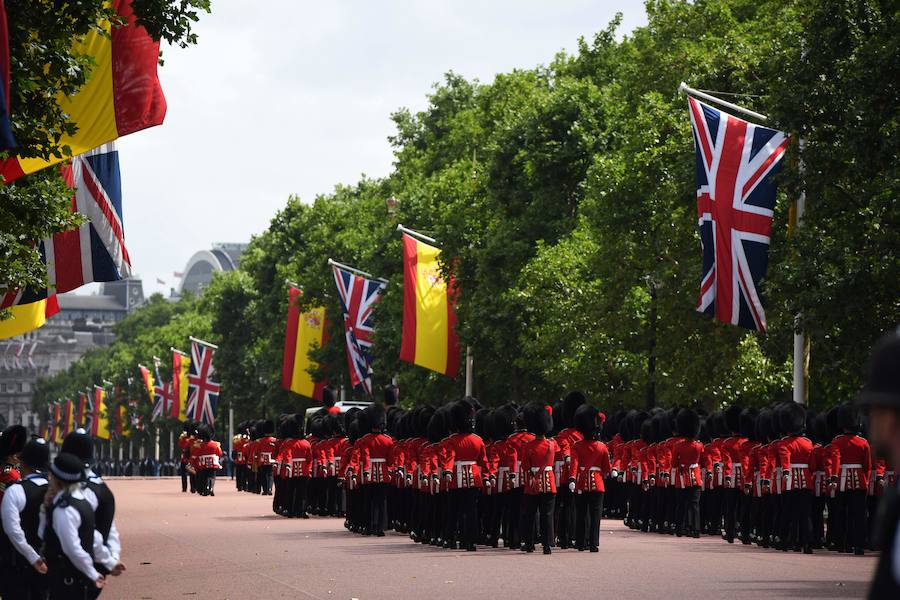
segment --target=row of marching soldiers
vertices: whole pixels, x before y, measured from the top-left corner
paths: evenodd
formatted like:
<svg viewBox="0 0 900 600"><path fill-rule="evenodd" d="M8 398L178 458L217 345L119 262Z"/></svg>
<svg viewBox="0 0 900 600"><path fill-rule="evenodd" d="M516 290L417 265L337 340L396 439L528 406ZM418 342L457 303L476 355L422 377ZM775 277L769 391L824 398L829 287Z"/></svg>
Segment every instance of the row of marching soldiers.
<svg viewBox="0 0 900 600"><path fill-rule="evenodd" d="M44 439L35 437L29 440L25 427L14 425L0 433L0 595L3 600L81 600L98 597L107 582L107 576L119 576L126 569L120 561L121 546L115 523L115 499L112 492L91 467L93 460L93 440L81 428L65 436L59 452L51 463L49 445Z"/></svg>
<svg viewBox="0 0 900 600"><path fill-rule="evenodd" d="M259 477L274 477L273 511L286 516L305 517L310 513L346 517L346 528L365 535L383 535L386 528L408 534L415 542L472 550L479 544L533 551L537 539L548 554L552 547L598 550L600 517L621 518L631 529L681 536L720 535L727 541L805 552L818 548L861 554L872 545L867 532L883 489L895 484L895 470L882 459L875 460L863 433L864 425L854 405L844 404L819 415L791 402L758 410L736 406L709 414L694 408L617 412L608 419L575 391L553 407L535 402L522 407L510 404L494 409L482 408L473 397L439 407L419 406L407 412L396 406L396 390L386 389L386 404L340 414L330 403L306 423L301 415L281 417L276 438L274 421L251 424L244 448L256 444L243 458L248 477L266 490Z"/></svg>
<svg viewBox="0 0 900 600"><path fill-rule="evenodd" d="M861 555L874 544L869 534L878 502L885 489L896 485L896 471L883 459L875 459L863 432L865 424L854 404L844 404L820 414L795 403L783 403L759 410L735 406L707 415L688 409L655 410L613 415L608 430L615 468L621 473L611 492L611 510L634 530L681 535L719 534L727 541L810 553L817 547ZM689 449L679 439L693 440Z"/></svg>

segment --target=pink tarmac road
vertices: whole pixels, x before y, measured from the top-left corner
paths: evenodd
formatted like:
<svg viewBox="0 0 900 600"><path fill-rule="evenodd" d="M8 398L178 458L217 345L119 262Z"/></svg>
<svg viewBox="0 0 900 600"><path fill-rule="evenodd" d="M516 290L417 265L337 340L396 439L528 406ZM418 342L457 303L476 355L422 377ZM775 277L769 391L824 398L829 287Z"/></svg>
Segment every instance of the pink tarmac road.
<svg viewBox="0 0 900 600"><path fill-rule="evenodd" d="M117 522L123 542L123 560L129 569L120 577L111 579L102 598L127 600L198 599L265 600L273 598L362 600L420 598L431 600L471 598L501 599L552 598L662 598L684 600L691 598L863 598L875 565L875 556L858 557L822 551L812 556L760 549L711 538L697 540L631 532L619 522L603 523L600 554L556 550L551 556L480 547L476 553L442 550L413 543L406 536L390 533L384 538L359 537L344 530L341 519L312 518L308 520L287 519L271 514L271 498L235 492L231 481L220 479L215 497L205 498L181 493L177 479L117 479L109 482L117 497Z"/></svg>

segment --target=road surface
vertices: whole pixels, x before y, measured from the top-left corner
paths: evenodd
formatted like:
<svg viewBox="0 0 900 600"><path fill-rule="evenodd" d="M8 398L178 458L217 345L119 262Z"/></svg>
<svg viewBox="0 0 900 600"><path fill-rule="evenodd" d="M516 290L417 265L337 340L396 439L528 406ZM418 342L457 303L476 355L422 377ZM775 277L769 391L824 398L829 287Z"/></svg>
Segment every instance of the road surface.
<svg viewBox="0 0 900 600"><path fill-rule="evenodd" d="M821 551L812 556L728 544L715 538L692 539L631 532L619 522L603 522L600 554L555 550L552 556L478 547L477 553L444 550L413 543L406 536L390 533L384 538L361 537L345 531L339 518L286 519L271 513L271 498L235 492L232 481L219 480L215 498L183 494L177 479L117 479L108 481L117 498L117 523L123 542L123 560L129 570L119 578L112 578L102 596L108 600L231 599L267 600L272 598L361 600L423 598L430 600L558 598L736 598L852 598L864 596L877 559Z"/></svg>

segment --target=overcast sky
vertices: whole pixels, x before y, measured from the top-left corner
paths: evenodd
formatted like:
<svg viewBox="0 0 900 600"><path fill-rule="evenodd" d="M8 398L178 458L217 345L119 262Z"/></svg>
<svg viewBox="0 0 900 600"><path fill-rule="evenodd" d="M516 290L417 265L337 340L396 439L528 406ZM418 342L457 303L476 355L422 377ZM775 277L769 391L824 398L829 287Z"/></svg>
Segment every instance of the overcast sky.
<svg viewBox="0 0 900 600"><path fill-rule="evenodd" d="M400 107L423 110L426 95L448 70L489 83L497 73L547 64L559 50L573 51L580 36L590 38L620 11L624 16L622 31L627 32L646 22L642 3L635 0L551 0L285 1L214 0L212 15L203 15L196 29L200 43L188 49L166 48L160 74L169 109L164 125L119 140L126 240L137 276L142 277L146 294L178 286L172 272L183 270L191 254L216 242L246 242L264 229L292 192L307 201L341 183L354 183L363 174L376 178L390 173L393 157L387 139L394 131L389 115Z"/></svg>

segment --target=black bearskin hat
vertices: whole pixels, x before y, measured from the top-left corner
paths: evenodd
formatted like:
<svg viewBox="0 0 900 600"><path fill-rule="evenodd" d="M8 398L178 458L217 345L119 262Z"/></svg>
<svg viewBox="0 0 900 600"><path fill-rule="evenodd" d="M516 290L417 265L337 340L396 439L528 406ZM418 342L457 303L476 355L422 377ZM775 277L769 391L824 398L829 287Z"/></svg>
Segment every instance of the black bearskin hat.
<svg viewBox="0 0 900 600"><path fill-rule="evenodd" d="M679 435L689 439L696 439L700 430L700 418L696 411L690 408L684 408L679 411L676 418L676 428Z"/></svg>
<svg viewBox="0 0 900 600"><path fill-rule="evenodd" d="M709 443L711 440L708 429L708 420L709 422L708 415L701 418L701 423L700 430L698 434L697 440L705 444Z"/></svg>
<svg viewBox="0 0 900 600"><path fill-rule="evenodd" d="M778 414L780 428L783 434L799 435L804 432L806 424L806 411L803 406L795 402L792 402L784 404Z"/></svg>
<svg viewBox="0 0 900 600"><path fill-rule="evenodd" d="M325 386L322 391L322 403L325 408L333 407L336 403L337 399L334 389L329 386Z"/></svg>
<svg viewBox="0 0 900 600"><path fill-rule="evenodd" d="M564 426L569 427L573 426L577 427L574 420L575 413L580 406L586 404L587 400L584 394L580 391L575 390L568 393L563 400L563 404L562 419Z"/></svg>
<svg viewBox="0 0 900 600"><path fill-rule="evenodd" d="M379 403L373 403L364 409L364 412L367 413L367 423L369 427L369 431L376 431L383 432L386 427L386 414L385 407Z"/></svg>
<svg viewBox="0 0 900 600"><path fill-rule="evenodd" d="M428 405L417 407L417 412L415 415L415 429L417 437L426 438L428 437L428 424L435 412L435 407Z"/></svg>
<svg viewBox="0 0 900 600"><path fill-rule="evenodd" d="M399 388L394 385L390 384L385 386L383 390L384 404L385 406L390 407L395 405L398 403L399 395Z"/></svg>
<svg viewBox="0 0 900 600"><path fill-rule="evenodd" d="M472 405L466 400L460 400L450 404L451 426L452 430L459 433L471 433L474 428L474 423L475 411Z"/></svg>
<svg viewBox="0 0 900 600"><path fill-rule="evenodd" d="M760 442L765 443L769 442L778 437L774 427L774 414L772 410L768 408L765 408L760 411L756 421L756 436Z"/></svg>
<svg viewBox="0 0 900 600"><path fill-rule="evenodd" d="M564 405L562 401L558 401L551 406L551 415L556 413L557 417L554 420L553 427L551 431L551 435L555 436L563 429L571 425L570 421L565 420Z"/></svg>
<svg viewBox="0 0 900 600"><path fill-rule="evenodd" d="M812 435L813 441L822 445L826 445L831 442L831 438L829 435L829 429L827 423L826 416L823 414L818 414L813 420L811 428L808 430Z"/></svg>
<svg viewBox="0 0 900 600"><path fill-rule="evenodd" d="M282 439L288 438L291 436L287 433L288 423L290 419L290 415L286 414L280 414L277 420L278 423L277 427L278 437Z"/></svg>
<svg viewBox="0 0 900 600"><path fill-rule="evenodd" d="M347 426L347 430L348 438L350 443L355 443L361 436L360 425L358 419L352 419Z"/></svg>
<svg viewBox="0 0 900 600"><path fill-rule="evenodd" d="M492 410L486 408L482 408L475 412L475 425L474 427L476 434L480 436L484 440L489 440L493 438L492 423L491 414L492 416Z"/></svg>
<svg viewBox="0 0 900 600"><path fill-rule="evenodd" d="M72 454L81 459L85 467L89 466L93 459L93 442L89 434L74 432L66 436L63 441L60 451Z"/></svg>
<svg viewBox="0 0 900 600"><path fill-rule="evenodd" d="M649 445L656 442L654 428L652 419L646 419L641 425L640 433L640 437L643 441Z"/></svg>
<svg viewBox="0 0 900 600"><path fill-rule="evenodd" d="M531 402L523 408L523 415L526 427L528 431L536 435L548 435L553 429L552 409L543 403L539 402Z"/></svg>
<svg viewBox="0 0 900 600"><path fill-rule="evenodd" d="M737 434L740 430L740 418L743 408L737 405L730 405L724 412L725 423L728 429L727 434Z"/></svg>
<svg viewBox="0 0 900 600"><path fill-rule="evenodd" d="M203 424L198 425L197 431L197 435L201 440L208 441L212 439L214 434L214 431L211 425L203 423Z"/></svg>
<svg viewBox="0 0 900 600"><path fill-rule="evenodd" d="M274 421L270 420L265 420L262 425L261 431L263 435L272 435L275 431L275 425Z"/></svg>
<svg viewBox="0 0 900 600"><path fill-rule="evenodd" d="M581 404L576 409L573 415L573 425L577 431L581 433L585 439L594 438L599 428L598 418L599 412L595 407L587 404Z"/></svg>
<svg viewBox="0 0 900 600"><path fill-rule="evenodd" d="M505 438L512 434L516 429L515 425L518 411L514 405L506 404L494 410L492 416L493 425L492 428L495 440L500 440Z"/></svg>
<svg viewBox="0 0 900 600"><path fill-rule="evenodd" d="M746 408L741 412L740 419L740 435L748 439L755 439L756 423L757 411L752 408Z"/></svg>
<svg viewBox="0 0 900 600"><path fill-rule="evenodd" d="M847 403L843 403L837 407L837 423L842 432L858 433L860 430L860 421L858 409L853 405Z"/></svg>
<svg viewBox="0 0 900 600"><path fill-rule="evenodd" d="M449 434L448 417L449 417L447 409L442 406L433 413L429 421L427 428L427 436L430 443L437 443L444 439Z"/></svg>

